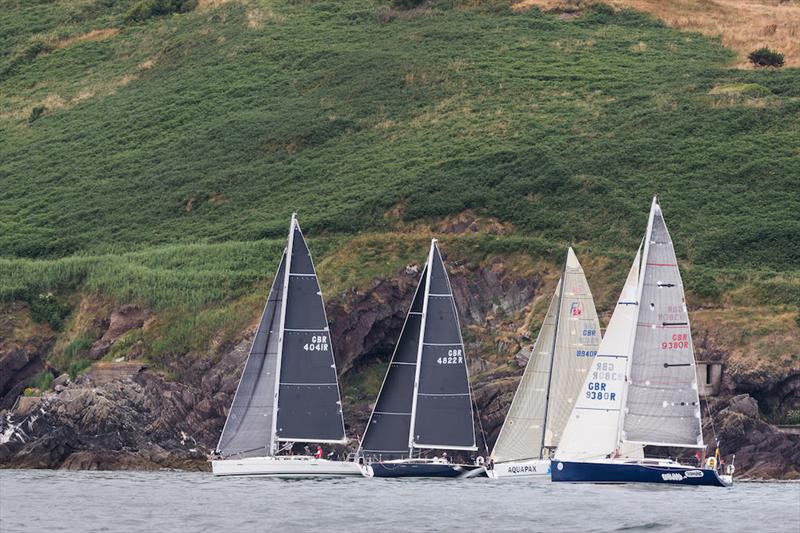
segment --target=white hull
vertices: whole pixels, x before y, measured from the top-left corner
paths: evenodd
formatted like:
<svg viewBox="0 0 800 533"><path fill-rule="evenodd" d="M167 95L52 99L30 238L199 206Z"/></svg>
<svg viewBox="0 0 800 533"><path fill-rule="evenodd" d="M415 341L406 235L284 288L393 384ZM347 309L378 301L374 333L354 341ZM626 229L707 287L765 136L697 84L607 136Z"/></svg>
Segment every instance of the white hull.
<svg viewBox="0 0 800 533"><path fill-rule="evenodd" d="M524 478L534 480L549 481L551 461L548 459L537 459L525 461L496 463L495 462L492 469L487 469L488 476L493 479L520 478Z"/></svg>
<svg viewBox="0 0 800 533"><path fill-rule="evenodd" d="M219 476L246 475L257 475L287 477L319 477L342 476L362 476L358 463L343 461L333 461L304 456L277 456L275 457L260 457L237 459L211 460L213 474Z"/></svg>

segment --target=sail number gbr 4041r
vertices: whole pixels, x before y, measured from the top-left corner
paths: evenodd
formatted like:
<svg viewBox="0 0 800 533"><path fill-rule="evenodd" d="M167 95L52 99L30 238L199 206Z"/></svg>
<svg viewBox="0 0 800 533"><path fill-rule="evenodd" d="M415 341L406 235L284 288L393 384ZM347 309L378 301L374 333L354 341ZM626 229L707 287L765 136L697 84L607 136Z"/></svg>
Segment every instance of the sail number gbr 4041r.
<svg viewBox="0 0 800 533"><path fill-rule="evenodd" d="M304 344L303 349L306 351L328 351L329 347L327 335L313 335L310 343Z"/></svg>

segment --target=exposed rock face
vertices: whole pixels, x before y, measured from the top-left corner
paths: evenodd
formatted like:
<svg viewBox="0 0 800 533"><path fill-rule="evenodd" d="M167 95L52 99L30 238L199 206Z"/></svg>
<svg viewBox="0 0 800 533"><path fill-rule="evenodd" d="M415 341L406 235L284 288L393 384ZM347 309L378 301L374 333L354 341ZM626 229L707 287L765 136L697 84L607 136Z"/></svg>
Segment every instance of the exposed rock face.
<svg viewBox="0 0 800 533"><path fill-rule="evenodd" d="M27 304L19 303L11 307L8 313L0 314L0 410L10 408L23 391L27 382L46 367L42 356L47 353L55 342L55 337L43 327L35 327L27 315Z"/></svg>
<svg viewBox="0 0 800 533"><path fill-rule="evenodd" d="M149 314L147 310L134 305L125 305L113 311L108 321L108 325L106 330L102 337L92 344L89 353L89 357L93 359L98 359L104 356L108 352L112 345L128 332L133 329L141 328L144 324Z"/></svg>
<svg viewBox="0 0 800 533"><path fill-rule="evenodd" d="M729 399L722 399L713 404L712 410L718 436L728 452L735 450L737 475L759 479L771 479L775 478L800 480L800 436L782 432L776 426L766 423L761 417L758 410L758 404L755 399L746 394L741 394Z"/></svg>
<svg viewBox="0 0 800 533"><path fill-rule="evenodd" d="M204 455L215 447L253 336L252 329L235 345L222 348L216 353L178 357L169 363L172 380L151 369L131 368L122 373L105 372L99 367L71 382L59 376L56 393L47 393L40 401L29 397L12 413L0 404L0 467L27 467L96 469L207 468ZM528 324L532 301L551 297L540 276L518 274L499 258L482 265L450 263L451 279L469 355L475 402L481 414L480 422L490 449L497 436L534 342L525 331L538 328L538 324ZM797 407L800 369L779 365L780 372L761 368L756 370L729 360L730 356L706 331L696 334L698 358L726 362L723 394L709 403L724 454L736 453L737 474L747 477L800 479L800 435L790 435L767 423L760 413ZM339 371L345 380L358 380L362 371L388 360L419 279L420 266L410 265L390 279L376 279L364 289L351 291L329 301L327 308ZM0 341L0 392L17 397L13 383L25 383L29 364L41 360L54 340L41 336L29 345ZM109 346L132 328L142 327L148 316L135 308L114 312L96 346L109 342ZM351 396L345 403L348 435L361 434L374 400L373 395ZM706 420L706 433L710 440L712 420Z"/></svg>

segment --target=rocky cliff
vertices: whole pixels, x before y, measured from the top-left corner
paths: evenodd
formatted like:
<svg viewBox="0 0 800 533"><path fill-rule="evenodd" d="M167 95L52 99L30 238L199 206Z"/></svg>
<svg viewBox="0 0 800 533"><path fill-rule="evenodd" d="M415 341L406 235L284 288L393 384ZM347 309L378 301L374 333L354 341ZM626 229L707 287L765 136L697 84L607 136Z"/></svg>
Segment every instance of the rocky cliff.
<svg viewBox="0 0 800 533"><path fill-rule="evenodd" d="M130 351L141 358L99 362L72 380L64 375L55 380L53 389L38 396L20 397L29 378L41 369L55 339L41 328L12 326L9 321L27 321L24 305L15 303L6 315L0 352L0 466L9 467L108 469L206 468L205 455L216 445L256 324L252 324L232 342L218 344L211 350L174 359L168 368L148 368L147 354ZM452 284L461 317L483 434L491 448L511 400L557 276L557 268L540 266L521 259L495 257L478 264L450 261ZM753 353L744 353L720 333L721 322L693 311L698 359L723 361L726 369L720 395L708 401L712 418L705 421L708 440L716 429L725 455L735 454L739 475L754 478L800 479L800 435L787 434L765 420L764 414L797 409L800 371L794 358L771 358L769 363L753 365ZM348 434L354 438L362 431L419 276L419 265L410 264L392 276L378 279L329 299L328 312L341 381ZM125 333L149 328L149 312L129 305L105 310L89 352L95 358L103 356Z"/></svg>

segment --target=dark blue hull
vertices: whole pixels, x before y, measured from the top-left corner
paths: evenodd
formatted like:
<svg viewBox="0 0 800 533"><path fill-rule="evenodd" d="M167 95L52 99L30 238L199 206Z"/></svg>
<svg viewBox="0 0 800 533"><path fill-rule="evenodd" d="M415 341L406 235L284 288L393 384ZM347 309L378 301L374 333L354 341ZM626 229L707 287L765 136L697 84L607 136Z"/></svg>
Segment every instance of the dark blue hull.
<svg viewBox="0 0 800 533"><path fill-rule="evenodd" d="M413 477L437 478L487 477L485 471L482 466L439 463L417 463L413 462L403 463L371 463L369 466L372 472L372 477L392 478Z"/></svg>
<svg viewBox="0 0 800 533"><path fill-rule="evenodd" d="M554 460L551 475L553 482L592 483L639 483L698 486L713 486L726 487L731 485L722 480L715 470L676 465L672 466L643 464L639 463L603 463L559 461Z"/></svg>

